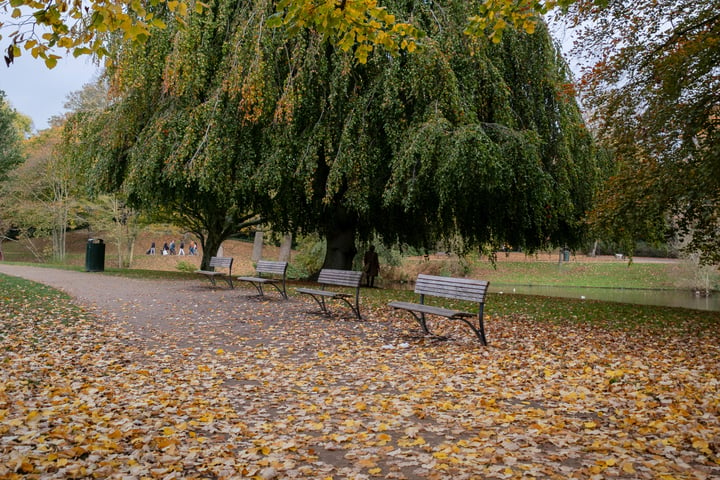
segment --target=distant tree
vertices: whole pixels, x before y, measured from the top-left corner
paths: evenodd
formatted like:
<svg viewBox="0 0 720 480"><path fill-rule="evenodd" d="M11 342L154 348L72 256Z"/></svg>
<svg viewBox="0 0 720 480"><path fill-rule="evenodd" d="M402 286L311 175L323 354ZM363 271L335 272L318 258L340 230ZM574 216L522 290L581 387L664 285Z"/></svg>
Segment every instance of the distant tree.
<svg viewBox="0 0 720 480"><path fill-rule="evenodd" d="M31 120L27 117L17 112L10 106L5 97L5 92L0 89L0 189L1 191L3 185L8 179L8 173L24 160L24 154L22 148L23 136L31 131ZM0 260L3 256L2 251L2 242L5 237L6 232L11 228L12 222L0 208ZM2 193L0 192L0 203L2 203Z"/></svg>
<svg viewBox="0 0 720 480"><path fill-rule="evenodd" d="M6 179L7 172L24 160L24 156L22 150L22 144L25 134L29 133L31 123L30 119L20 114L7 102L5 92L0 89L0 182Z"/></svg>
<svg viewBox="0 0 720 480"><path fill-rule="evenodd" d="M109 86L107 80L108 79L101 75L96 79L87 83L79 90L72 92L67 96L64 108L73 114L91 112L100 112L108 106L109 100Z"/></svg>
<svg viewBox="0 0 720 480"><path fill-rule="evenodd" d="M3 183L0 198L0 209L3 217L22 232L26 240L31 241L31 237L48 236L52 238L52 257L59 262L65 258L65 235L73 213L78 206L73 195L80 174L59 151L60 137L61 132L59 128L49 128L28 140L25 147L29 158L10 173L7 181ZM38 252L37 256L44 256L44 252Z"/></svg>
<svg viewBox="0 0 720 480"><path fill-rule="evenodd" d="M21 230L29 242L31 237L50 236L52 240L52 257L61 262L65 257L66 231L86 224L88 211L85 192L87 178L84 169L77 162L76 150L70 148L77 143L77 135L72 128L75 123L66 124L66 118L73 118L71 113L63 117L54 117L50 127L24 141L23 147L27 160L16 165L2 186L2 195L0 199L0 210L5 220ZM67 107L75 109L79 112L88 110L91 102L100 102L95 85L85 86L85 93L71 93ZM44 256L44 252L37 252L38 256Z"/></svg>
<svg viewBox="0 0 720 480"><path fill-rule="evenodd" d="M581 86L600 138L613 151L617 169L605 188L590 220L603 237L621 243L630 253L637 239L664 240L669 234L685 237L686 250L700 252L705 262L720 263L720 95L720 41L720 0L641 0L634 2L610 0L604 8L596 8L588 1L580 1L570 10L572 22L580 25L577 54L588 52L588 68L582 79Z"/></svg>

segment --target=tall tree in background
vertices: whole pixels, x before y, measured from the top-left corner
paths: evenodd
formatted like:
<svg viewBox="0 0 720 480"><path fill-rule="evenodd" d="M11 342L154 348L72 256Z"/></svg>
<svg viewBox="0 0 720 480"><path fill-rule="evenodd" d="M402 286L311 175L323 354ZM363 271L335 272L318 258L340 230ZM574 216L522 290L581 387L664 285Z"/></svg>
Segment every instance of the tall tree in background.
<svg viewBox="0 0 720 480"><path fill-rule="evenodd" d="M13 226L19 229L26 240L32 243L32 237L48 235L52 238L52 258L57 261L62 261L65 256L65 238L68 227L76 226L78 205L76 195L82 174L60 148L62 128L56 125L27 140L25 147L28 158L10 173L9 179L3 183L0 207L3 217L10 220ZM29 245L38 257L44 257L46 252L39 252Z"/></svg>
<svg viewBox="0 0 720 480"><path fill-rule="evenodd" d="M0 89L0 181L5 180L8 171L18 164L22 162L24 158L22 150L22 144L25 134L29 132L31 123L30 119L18 113L6 100L5 92Z"/></svg>
<svg viewBox="0 0 720 480"><path fill-rule="evenodd" d="M8 178L8 172L14 168L24 160L24 154L22 148L23 136L31 131L31 119L15 111L6 100L4 91L0 90L0 195L2 195L1 190ZM6 233L12 225L12 221L8 217L6 213L0 207L0 259L3 259L2 248L2 242L5 238ZM0 204L2 199L0 196Z"/></svg>
<svg viewBox="0 0 720 480"><path fill-rule="evenodd" d="M141 227L137 211L129 206L123 189L108 195L98 195L93 189L94 181L89 178L83 184L82 198L84 207L83 215L90 233L103 231L107 241L116 244L118 268L131 266L134 252L134 244ZM106 78L102 77L93 82L84 85L82 89L69 94L64 106L70 112L65 115L60 150L66 158L70 158L77 169L84 172L89 171L88 148L84 134L88 125L92 125L95 120L104 114L109 102L108 94L109 86Z"/></svg>
<svg viewBox="0 0 720 480"><path fill-rule="evenodd" d="M325 42L321 34L308 30L287 37L268 24L277 4L271 1L243 4L222 0L211 3L202 15L191 15L185 28L152 38L142 48L123 48L114 75L119 97L101 121L94 124L97 141L106 150L96 152L96 168L118 188L123 184L136 204L158 209L169 207L178 215L202 221L198 229L221 239L258 214L280 229L319 232L329 240L325 266L348 268L354 255L355 240L379 233L390 239L423 245L458 235L470 245L510 243L531 249L557 244L577 244L582 234L581 216L589 206L599 173L592 145L571 92L567 91L567 68L543 28L538 35L509 34L498 44L464 35L467 8L477 8L476 2L386 2L391 10L429 34L422 49L412 54L389 55L375 52L362 64L355 53Z"/></svg>
<svg viewBox="0 0 720 480"><path fill-rule="evenodd" d="M615 240L631 253L636 239L664 240L666 235L675 234L685 238L688 250L702 252L705 262L720 263L720 71L720 0L642 0L633 2L610 0L605 8L596 8L588 1L581 1L571 9L572 20L580 25L577 53L584 52L592 55L588 60L590 67L583 77L582 86L601 138L614 152L618 172L607 185L598 208L593 212L592 222L604 238Z"/></svg>

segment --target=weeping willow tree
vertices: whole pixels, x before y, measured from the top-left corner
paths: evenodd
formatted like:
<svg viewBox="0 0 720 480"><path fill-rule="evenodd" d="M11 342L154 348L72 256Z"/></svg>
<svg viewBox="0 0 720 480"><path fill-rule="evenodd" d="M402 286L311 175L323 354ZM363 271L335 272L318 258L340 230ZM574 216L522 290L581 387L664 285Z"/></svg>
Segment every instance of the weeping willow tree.
<svg viewBox="0 0 720 480"><path fill-rule="evenodd" d="M114 54L116 60L108 72L113 100L111 107L93 118L88 118L83 136L87 145L85 158L97 191L122 192L131 206L140 208L156 220L175 224L197 235L202 245L202 268L208 268L209 261L225 239L262 220L255 212L256 194L253 179L261 151L261 122L247 122L239 113L239 103L227 94L221 73L234 68L226 63L225 53L237 10L242 7L242 2L213 3L205 14L195 16L191 25L180 33L172 27L151 37L145 44L120 43Z"/></svg>
<svg viewBox="0 0 720 480"><path fill-rule="evenodd" d="M350 47L347 52L310 30L289 36L268 24L277 2L216 0L200 15L191 16L187 28L151 38L143 47L125 45L120 51L114 77L118 96L113 106L93 128L104 146L95 155L96 175L109 186L123 186L136 204L169 211L214 243L252 221L267 221L280 230L318 232L328 240L325 267L350 268L357 240L380 234L387 240L422 246L459 236L467 246L510 244L532 250L558 244L577 245L583 234L582 216L590 205L600 173L590 136L586 131L569 84L567 68L544 28L532 35L506 32L500 44L462 34L470 1L388 1L387 7L426 33L419 50L394 56L376 51L361 65Z"/></svg>
<svg viewBox="0 0 720 480"><path fill-rule="evenodd" d="M583 216L591 203L602 169L574 97L567 67L544 28L532 35L507 32L499 45L462 34L469 1L413 2L385 2L426 34L421 49L411 54L373 55L364 66L355 64L351 54L337 50L309 32L301 39L293 38L280 48L258 52L273 75L263 75L265 89L279 92L274 120L265 130L268 146L263 161L265 188L274 192L275 223L322 233L329 243L324 267L348 267L354 254L354 240L378 233L387 239L428 246L440 239L462 237L466 246L510 244L531 250L556 245L578 245L584 231Z"/></svg>

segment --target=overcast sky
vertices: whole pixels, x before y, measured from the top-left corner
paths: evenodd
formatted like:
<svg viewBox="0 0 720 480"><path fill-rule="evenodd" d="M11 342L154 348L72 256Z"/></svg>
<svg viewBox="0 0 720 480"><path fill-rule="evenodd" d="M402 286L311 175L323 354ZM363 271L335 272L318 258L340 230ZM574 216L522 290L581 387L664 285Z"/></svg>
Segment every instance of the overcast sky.
<svg viewBox="0 0 720 480"><path fill-rule="evenodd" d="M57 66L51 70L47 68L42 60L35 59L26 52L8 67L0 59L0 89L6 93L6 98L17 111L32 118L36 130L42 130L48 127L48 121L51 117L65 112L64 105L70 92L79 91L83 86L96 78L98 69L88 57L75 58L69 56L58 61Z"/></svg>

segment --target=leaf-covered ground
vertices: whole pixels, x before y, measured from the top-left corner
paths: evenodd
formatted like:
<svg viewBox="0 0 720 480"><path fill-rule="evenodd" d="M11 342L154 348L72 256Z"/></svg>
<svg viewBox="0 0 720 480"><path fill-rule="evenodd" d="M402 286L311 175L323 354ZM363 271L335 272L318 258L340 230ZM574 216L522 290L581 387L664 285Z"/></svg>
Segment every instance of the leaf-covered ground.
<svg viewBox="0 0 720 480"><path fill-rule="evenodd" d="M448 338L425 337L407 316L378 306L365 309L363 322L335 305L336 318L318 316L309 298L292 297L286 302L271 294L264 300L248 298L249 290L212 290L197 282L180 282L162 290L162 303L151 309L148 301L119 300L113 308L80 307L58 292L0 276L0 478L264 478L362 479L583 478L720 479L720 325L716 323L670 335L653 328L610 329L562 318L550 323L527 313L493 315L486 321L490 347L481 347L465 326L435 322L433 329ZM126 287L158 291L153 282L135 282Z"/></svg>

